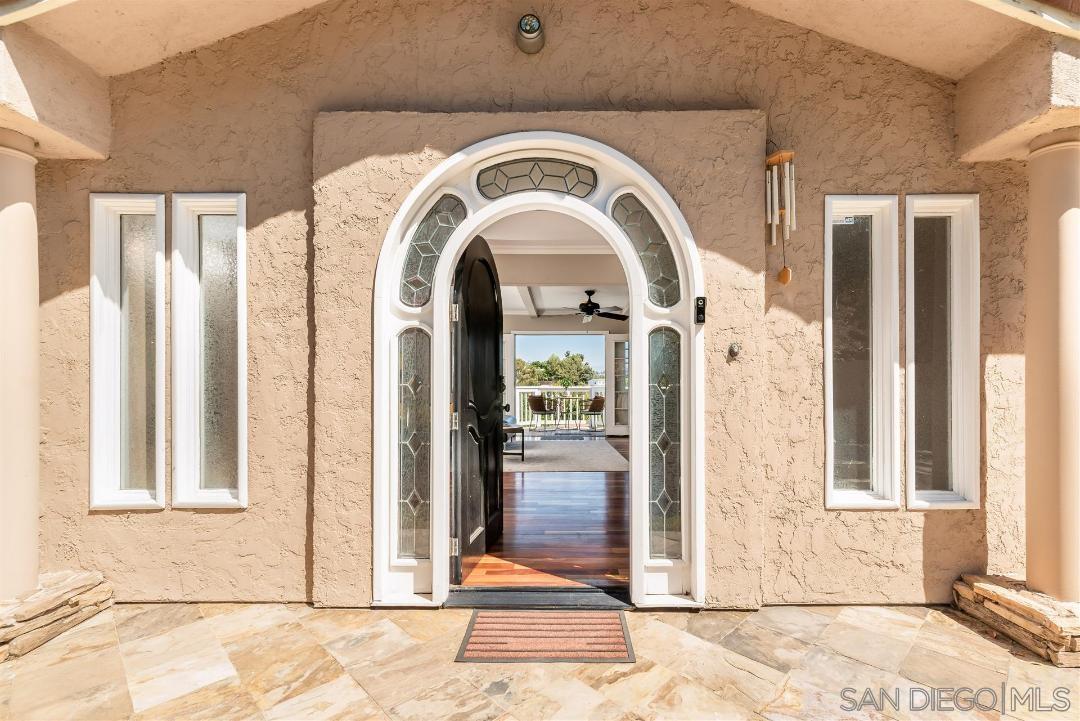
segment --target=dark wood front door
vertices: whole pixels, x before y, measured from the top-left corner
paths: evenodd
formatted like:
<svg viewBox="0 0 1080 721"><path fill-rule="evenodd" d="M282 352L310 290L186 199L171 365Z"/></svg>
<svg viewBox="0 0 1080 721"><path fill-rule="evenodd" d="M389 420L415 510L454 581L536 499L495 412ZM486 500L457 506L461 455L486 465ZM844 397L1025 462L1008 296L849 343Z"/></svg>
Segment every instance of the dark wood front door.
<svg viewBox="0 0 1080 721"><path fill-rule="evenodd" d="M467 247L456 269L453 301L457 309L453 330L453 356L454 410L458 415L452 441L454 453L454 534L459 552L452 560L452 583L460 583L502 533L503 496L502 492L503 392L505 387L502 366L502 320L501 297L497 272L490 248L479 235Z"/></svg>

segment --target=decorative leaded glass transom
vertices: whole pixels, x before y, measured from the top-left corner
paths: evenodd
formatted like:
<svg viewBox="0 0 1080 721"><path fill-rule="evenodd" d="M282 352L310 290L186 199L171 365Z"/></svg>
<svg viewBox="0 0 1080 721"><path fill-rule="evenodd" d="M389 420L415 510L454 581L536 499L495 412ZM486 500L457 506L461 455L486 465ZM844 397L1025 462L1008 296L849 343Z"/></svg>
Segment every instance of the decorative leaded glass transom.
<svg viewBox="0 0 1080 721"><path fill-rule="evenodd" d="M433 276L440 254L451 234L466 218L467 210L463 202L457 197L448 194L442 196L428 212L418 226L410 240L404 264L400 289L400 301L408 306L419 307L426 305L430 299Z"/></svg>
<svg viewBox="0 0 1080 721"><path fill-rule="evenodd" d="M680 381L680 334L671 328L659 328L649 333L649 539L649 554L651 558L678 559L682 556L681 462Z"/></svg>
<svg viewBox="0 0 1080 721"><path fill-rule="evenodd" d="M637 252L646 276L650 301L661 307L671 307L678 303L680 298L680 287L677 267L669 242L653 215L637 197L629 192L617 198L612 208L612 218L631 241Z"/></svg>
<svg viewBox="0 0 1080 721"><path fill-rule="evenodd" d="M398 381L399 418L398 427L399 487L398 502L399 533L398 540L398 558L430 558L430 409L431 405L430 338L427 332L418 328L409 328L401 332L398 341L399 368Z"/></svg>
<svg viewBox="0 0 1080 721"><path fill-rule="evenodd" d="M536 190L546 190L568 194L581 198L588 196L596 188L597 178L594 170L581 164L557 159L530 158L503 162L484 169L478 174L477 185L480 192L488 199L495 199L517 192Z"/></svg>

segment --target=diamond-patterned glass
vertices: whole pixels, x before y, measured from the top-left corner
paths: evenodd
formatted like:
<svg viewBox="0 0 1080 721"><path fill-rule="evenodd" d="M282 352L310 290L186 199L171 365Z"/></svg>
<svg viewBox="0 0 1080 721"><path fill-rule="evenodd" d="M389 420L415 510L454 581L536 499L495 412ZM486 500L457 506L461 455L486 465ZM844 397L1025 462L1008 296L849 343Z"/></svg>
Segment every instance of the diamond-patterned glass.
<svg viewBox="0 0 1080 721"><path fill-rule="evenodd" d="M414 307L425 306L430 299L434 271L440 254L451 234L466 218L467 210L463 202L457 197L448 194L442 196L428 212L418 226L410 240L404 264L400 289L400 298L403 304Z"/></svg>
<svg viewBox="0 0 1080 721"><path fill-rule="evenodd" d="M678 559L682 557L681 474L680 371L680 334L671 328L659 328L649 333L649 534L650 540L649 553L651 558Z"/></svg>
<svg viewBox="0 0 1080 721"><path fill-rule="evenodd" d="M594 170L584 165L557 159L529 158L502 162L484 169L477 175L477 186L483 196L492 200L517 192L536 190L546 190L568 194L581 198L587 197L596 187L597 177Z"/></svg>
<svg viewBox="0 0 1080 721"><path fill-rule="evenodd" d="M680 301L680 287L677 267L669 242L653 215L637 197L630 193L618 197L612 208L612 218L628 237L637 251L648 282L650 301L661 307L672 307Z"/></svg>
<svg viewBox="0 0 1080 721"><path fill-rule="evenodd" d="M398 434L399 468L398 516L399 520L398 558L430 558L430 382L430 335L418 328L408 328L401 333L398 340L399 364L398 398L399 422Z"/></svg>

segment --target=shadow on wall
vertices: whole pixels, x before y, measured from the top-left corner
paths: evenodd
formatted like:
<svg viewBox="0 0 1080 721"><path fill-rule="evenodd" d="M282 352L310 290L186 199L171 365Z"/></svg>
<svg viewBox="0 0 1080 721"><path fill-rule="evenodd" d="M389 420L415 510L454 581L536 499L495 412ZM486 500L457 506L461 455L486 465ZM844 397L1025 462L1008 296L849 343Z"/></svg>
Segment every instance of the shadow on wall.
<svg viewBox="0 0 1080 721"><path fill-rule="evenodd" d="M923 511L922 553L923 590L928 603L951 604L951 586L961 573L986 573L988 554L986 531L985 490L982 498L983 508L975 510L937 510ZM957 539L964 541L962 549L957 547Z"/></svg>

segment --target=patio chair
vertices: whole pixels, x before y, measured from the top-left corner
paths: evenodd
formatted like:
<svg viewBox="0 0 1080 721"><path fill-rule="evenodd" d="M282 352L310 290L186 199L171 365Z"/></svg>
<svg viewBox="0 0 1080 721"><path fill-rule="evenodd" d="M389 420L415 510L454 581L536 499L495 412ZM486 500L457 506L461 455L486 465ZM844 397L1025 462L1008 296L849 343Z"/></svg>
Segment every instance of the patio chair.
<svg viewBox="0 0 1080 721"><path fill-rule="evenodd" d="M601 395L597 395L592 398L589 406L582 414L588 421L589 430L593 431L606 429L606 425L604 421L605 415L605 397Z"/></svg>
<svg viewBox="0 0 1080 721"><path fill-rule="evenodd" d="M548 399L540 395L531 395L527 397L529 409L533 416L534 424L534 430L540 431L543 418L548 417L555 419L556 428L558 424L557 409L554 403Z"/></svg>

